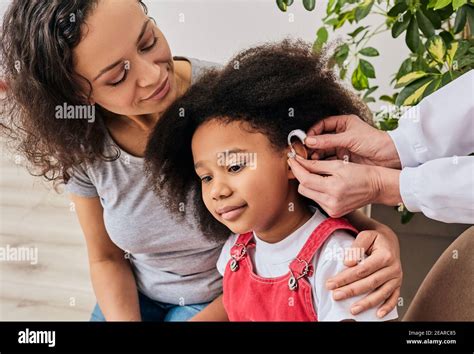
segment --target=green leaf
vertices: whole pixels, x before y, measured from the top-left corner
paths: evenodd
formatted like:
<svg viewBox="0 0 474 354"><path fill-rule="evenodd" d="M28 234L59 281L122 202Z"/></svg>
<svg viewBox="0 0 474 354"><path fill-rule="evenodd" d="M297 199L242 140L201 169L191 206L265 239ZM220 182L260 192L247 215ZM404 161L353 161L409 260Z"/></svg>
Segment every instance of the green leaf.
<svg viewBox="0 0 474 354"><path fill-rule="evenodd" d="M412 61L411 58L406 58L402 63L397 73L395 78L398 79L404 75L412 71L413 69Z"/></svg>
<svg viewBox="0 0 474 354"><path fill-rule="evenodd" d="M372 57L380 55L376 48L370 47L366 47L359 51L360 54L363 55Z"/></svg>
<svg viewBox="0 0 474 354"><path fill-rule="evenodd" d="M446 52L446 46L444 41L441 36L437 35L436 35L427 40L426 44L426 48L429 53L433 58L435 60L439 63L443 63Z"/></svg>
<svg viewBox="0 0 474 354"><path fill-rule="evenodd" d="M425 35L428 38L434 35L435 31L434 27L431 22L424 14L422 11L418 10L416 13L416 18L420 29Z"/></svg>
<svg viewBox="0 0 474 354"><path fill-rule="evenodd" d="M330 19L324 20L324 23L331 26L336 26L339 22L340 21L336 18L332 18Z"/></svg>
<svg viewBox="0 0 474 354"><path fill-rule="evenodd" d="M326 8L326 14L328 15L333 11L333 7L336 2L336 0L329 0L329 1Z"/></svg>
<svg viewBox="0 0 474 354"><path fill-rule="evenodd" d="M326 28L325 27L321 27L317 32L317 38L314 43L313 46L313 52L317 53L318 52L319 52L327 41L328 37L328 32Z"/></svg>
<svg viewBox="0 0 474 354"><path fill-rule="evenodd" d="M409 106L414 105L419 102L421 98L424 91L429 84L432 80L431 77L425 77L413 82L409 85L408 85L401 91L397 97L396 101L396 105L401 106Z"/></svg>
<svg viewBox="0 0 474 354"><path fill-rule="evenodd" d="M435 7L434 5L434 10L442 9L443 8L447 6L452 3L452 0L437 0Z"/></svg>
<svg viewBox="0 0 474 354"><path fill-rule="evenodd" d="M350 33L348 35L352 37L353 38L354 38L362 31L369 27L370 26L361 26L357 28L357 29Z"/></svg>
<svg viewBox="0 0 474 354"><path fill-rule="evenodd" d="M421 71L415 71L404 75L398 79L396 83L395 88L399 88L407 85L414 81L419 79L428 75L428 73Z"/></svg>
<svg viewBox="0 0 474 354"><path fill-rule="evenodd" d="M411 51L415 53L418 49L420 42L420 40L418 30L418 25L415 17L412 17L408 26L408 27L405 40L407 45L410 49Z"/></svg>
<svg viewBox="0 0 474 354"><path fill-rule="evenodd" d="M447 31L443 31L439 33L439 36L441 36L445 43L445 45L449 45L454 39L453 35L449 32Z"/></svg>
<svg viewBox="0 0 474 354"><path fill-rule="evenodd" d="M430 0L427 6L427 8L434 8L438 0Z"/></svg>
<svg viewBox="0 0 474 354"><path fill-rule="evenodd" d="M408 6L406 2L399 2L399 3L392 7L387 13L388 16L392 17L396 17L401 13L405 12L408 8Z"/></svg>
<svg viewBox="0 0 474 354"><path fill-rule="evenodd" d="M375 78L375 70L372 64L369 62L361 58L359 64L362 71L366 77L371 78Z"/></svg>
<svg viewBox="0 0 474 354"><path fill-rule="evenodd" d="M392 104L396 103L395 102L393 98L387 95L383 95L379 97L379 100L391 103Z"/></svg>
<svg viewBox="0 0 474 354"><path fill-rule="evenodd" d="M467 14L469 27L471 31L471 37L474 30L474 7L468 6L467 9Z"/></svg>
<svg viewBox="0 0 474 354"><path fill-rule="evenodd" d="M457 72L452 72L448 71L443 74L441 78L441 82L438 89L444 86L454 80L459 76L462 74Z"/></svg>
<svg viewBox="0 0 474 354"><path fill-rule="evenodd" d="M328 32L326 28L325 27L321 27L317 32L317 37L320 42L325 43L327 41L328 37Z"/></svg>
<svg viewBox="0 0 474 354"><path fill-rule="evenodd" d="M364 97L363 100L366 104L367 103L376 102L375 98L371 97Z"/></svg>
<svg viewBox="0 0 474 354"><path fill-rule="evenodd" d="M346 68L342 68L341 70L340 68L340 76L341 80L344 80L346 76L347 72L347 69Z"/></svg>
<svg viewBox="0 0 474 354"><path fill-rule="evenodd" d="M437 12L430 9L427 9L422 7L421 10L430 21L434 27L436 29L442 28L441 27L441 19Z"/></svg>
<svg viewBox="0 0 474 354"><path fill-rule="evenodd" d="M360 65L359 64L356 69L354 71L352 76L351 81L352 84L355 89L360 91L361 90L367 89L369 87L368 83L368 79L364 74L361 69Z"/></svg>
<svg viewBox="0 0 474 354"><path fill-rule="evenodd" d="M398 125L398 119L397 119L389 117L388 118L384 118L384 119L378 122L381 130L386 131L388 131L396 129Z"/></svg>
<svg viewBox="0 0 474 354"><path fill-rule="evenodd" d="M459 8L466 4L467 2L467 0L453 0L453 10L455 11Z"/></svg>
<svg viewBox="0 0 474 354"><path fill-rule="evenodd" d="M401 211L401 222L402 224L406 224L413 218L414 214L406 209L403 209L402 213Z"/></svg>
<svg viewBox="0 0 474 354"><path fill-rule="evenodd" d="M441 78L437 78L432 81L431 82L426 88L423 93L422 98L422 99L428 96L432 93L438 89L441 83Z"/></svg>
<svg viewBox="0 0 474 354"><path fill-rule="evenodd" d="M379 86L372 86L374 87L368 88L363 97L364 98L368 97L368 96L376 90L377 90Z"/></svg>
<svg viewBox="0 0 474 354"><path fill-rule="evenodd" d="M287 2L284 0L276 0L277 5L279 9L283 12L286 12L287 10Z"/></svg>
<svg viewBox="0 0 474 354"><path fill-rule="evenodd" d="M458 33L462 31L466 23L467 19L467 8L465 7L461 7L457 13L456 16L453 28L453 33Z"/></svg>
<svg viewBox="0 0 474 354"><path fill-rule="evenodd" d="M303 0L303 4L305 8L307 11L311 11L314 10L316 3L316 1L314 0Z"/></svg>
<svg viewBox="0 0 474 354"><path fill-rule="evenodd" d="M396 38L402 34L407 28L410 22L411 16L408 12L404 14L397 18L397 21L393 24L391 32L392 32L392 38ZM399 19L403 19L400 22Z"/></svg>
<svg viewBox="0 0 474 354"><path fill-rule="evenodd" d="M448 64L449 67L451 67L456 54L459 47L459 42L452 42L450 45L448 50L447 51L446 60Z"/></svg>
<svg viewBox="0 0 474 354"><path fill-rule="evenodd" d="M361 5L356 8L355 12L355 16L356 22L358 22L364 18L369 14L372 7L374 3L374 0L364 0L364 1Z"/></svg>
<svg viewBox="0 0 474 354"><path fill-rule="evenodd" d="M339 47L336 51L334 55L334 58L336 62L339 66L343 66L344 61L347 59L349 52L349 48L348 44L343 44L343 45Z"/></svg>

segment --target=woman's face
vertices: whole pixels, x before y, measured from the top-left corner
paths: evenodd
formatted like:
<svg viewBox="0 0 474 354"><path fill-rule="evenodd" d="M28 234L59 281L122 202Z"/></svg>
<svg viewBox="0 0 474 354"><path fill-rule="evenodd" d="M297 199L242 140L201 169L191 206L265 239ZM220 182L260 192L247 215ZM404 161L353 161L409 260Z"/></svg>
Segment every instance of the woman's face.
<svg viewBox="0 0 474 354"><path fill-rule="evenodd" d="M93 88L91 101L114 113L122 115L140 115L163 112L177 97L177 85L171 52L165 37L151 19L144 12L137 0L99 0L97 6L88 17L82 29L82 39L74 51L75 71L89 80Z"/></svg>

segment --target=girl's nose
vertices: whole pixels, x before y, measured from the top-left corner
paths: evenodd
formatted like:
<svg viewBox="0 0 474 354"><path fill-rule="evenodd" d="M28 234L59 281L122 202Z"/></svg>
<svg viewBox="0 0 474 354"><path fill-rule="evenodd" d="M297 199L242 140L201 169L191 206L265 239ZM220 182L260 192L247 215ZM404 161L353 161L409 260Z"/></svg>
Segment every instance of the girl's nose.
<svg viewBox="0 0 474 354"><path fill-rule="evenodd" d="M213 200L218 200L229 197L232 193L232 191L228 186L227 184L220 182L214 181L213 186L210 193Z"/></svg>

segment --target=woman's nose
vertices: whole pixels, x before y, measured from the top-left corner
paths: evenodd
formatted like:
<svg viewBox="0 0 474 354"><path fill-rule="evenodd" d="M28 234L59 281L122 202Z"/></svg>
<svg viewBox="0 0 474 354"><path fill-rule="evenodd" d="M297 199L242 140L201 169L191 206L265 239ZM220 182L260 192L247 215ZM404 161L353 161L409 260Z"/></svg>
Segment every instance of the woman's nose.
<svg viewBox="0 0 474 354"><path fill-rule="evenodd" d="M137 63L136 71L137 73L137 82L138 86L143 88L151 86L155 88L160 84L163 79L161 76L161 70L160 66L152 61L151 61L144 58Z"/></svg>

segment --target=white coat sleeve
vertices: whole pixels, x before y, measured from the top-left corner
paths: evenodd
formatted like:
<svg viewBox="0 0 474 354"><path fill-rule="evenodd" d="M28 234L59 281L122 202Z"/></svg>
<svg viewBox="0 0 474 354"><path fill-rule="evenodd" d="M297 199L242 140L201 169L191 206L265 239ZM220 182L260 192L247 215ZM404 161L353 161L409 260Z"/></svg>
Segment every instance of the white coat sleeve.
<svg viewBox="0 0 474 354"><path fill-rule="evenodd" d="M418 105L411 108L400 118L398 128L388 133L393 140L400 157L402 167L415 167L428 161L443 157L460 156L466 156L474 152L474 68L422 100Z"/></svg>
<svg viewBox="0 0 474 354"><path fill-rule="evenodd" d="M400 190L402 199L407 209L413 212L421 212L428 217L432 219L448 223L459 223L474 224L474 156L465 156L459 157L455 156L444 158L436 159L414 168L407 167L403 169L400 175Z"/></svg>

